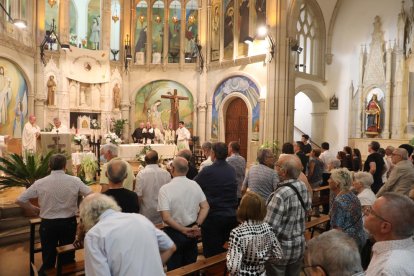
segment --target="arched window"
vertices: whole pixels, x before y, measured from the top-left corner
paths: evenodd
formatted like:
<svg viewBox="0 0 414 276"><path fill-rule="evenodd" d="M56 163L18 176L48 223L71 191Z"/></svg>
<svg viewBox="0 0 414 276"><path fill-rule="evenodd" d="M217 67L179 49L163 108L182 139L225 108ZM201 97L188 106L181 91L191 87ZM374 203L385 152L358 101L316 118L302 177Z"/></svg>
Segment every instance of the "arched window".
<svg viewBox="0 0 414 276"><path fill-rule="evenodd" d="M310 1L306 1L300 5L299 16L296 25L296 29L297 33L296 37L299 47L303 48L301 53L297 52L296 61L296 71L322 78L324 74L323 65L324 65L323 58L325 39L325 27L322 13L317 3Z"/></svg>
<svg viewBox="0 0 414 276"><path fill-rule="evenodd" d="M121 9L120 4L118 0L112 0L111 7L111 27L110 48L113 55L113 60L119 60L119 55L116 55L119 53L120 45L120 25Z"/></svg>
<svg viewBox="0 0 414 276"><path fill-rule="evenodd" d="M164 10L165 6L163 1L158 0L153 3L152 9L152 54L153 58L151 63L158 64L163 62L164 38Z"/></svg>
<svg viewBox="0 0 414 276"><path fill-rule="evenodd" d="M185 43L185 58L186 62L192 62L192 63L196 62L197 57L198 29L198 20L199 22L198 13L198 5L196 0L189 0L186 6L186 20Z"/></svg>
<svg viewBox="0 0 414 276"><path fill-rule="evenodd" d="M170 3L169 9L168 26L168 63L178 63L180 56L180 50L181 28L181 4L179 0L175 0Z"/></svg>

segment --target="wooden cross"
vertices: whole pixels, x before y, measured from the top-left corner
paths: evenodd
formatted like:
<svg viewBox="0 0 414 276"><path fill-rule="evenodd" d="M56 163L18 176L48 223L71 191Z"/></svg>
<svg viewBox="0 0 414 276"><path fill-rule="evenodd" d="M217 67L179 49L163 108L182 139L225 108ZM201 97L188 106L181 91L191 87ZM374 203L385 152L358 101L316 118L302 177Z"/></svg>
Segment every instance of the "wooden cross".
<svg viewBox="0 0 414 276"><path fill-rule="evenodd" d="M47 147L51 149L56 149L57 147L58 152L61 153L61 149L66 147L66 145L64 144L59 144L60 137L56 136L57 137L52 137L52 140L54 140L54 144L52 145L48 145Z"/></svg>
<svg viewBox="0 0 414 276"><path fill-rule="evenodd" d="M178 127L179 119L179 100L186 100L190 99L188 97L178 96L177 93L177 89L174 89L174 94L171 94L171 92L168 92L168 95L161 95L161 99L162 98L170 99L171 107L169 125L171 125L175 131Z"/></svg>

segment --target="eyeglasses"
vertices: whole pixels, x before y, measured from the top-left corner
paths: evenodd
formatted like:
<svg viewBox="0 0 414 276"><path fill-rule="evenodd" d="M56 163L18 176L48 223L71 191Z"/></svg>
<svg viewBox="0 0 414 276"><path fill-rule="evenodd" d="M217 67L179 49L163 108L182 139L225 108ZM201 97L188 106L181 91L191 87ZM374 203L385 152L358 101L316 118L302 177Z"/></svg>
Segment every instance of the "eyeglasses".
<svg viewBox="0 0 414 276"><path fill-rule="evenodd" d="M366 207L363 211L363 212L365 216L372 215L383 221L391 224L391 222L390 222L382 217L383 216L378 215L372 208L373 207L370 206Z"/></svg>

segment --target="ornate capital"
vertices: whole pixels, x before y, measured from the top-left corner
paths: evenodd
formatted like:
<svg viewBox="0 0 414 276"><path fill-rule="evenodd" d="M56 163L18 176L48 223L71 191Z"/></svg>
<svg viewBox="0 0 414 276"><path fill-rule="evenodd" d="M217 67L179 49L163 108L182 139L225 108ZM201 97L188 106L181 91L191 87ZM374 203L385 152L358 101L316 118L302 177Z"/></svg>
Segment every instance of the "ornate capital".
<svg viewBox="0 0 414 276"><path fill-rule="evenodd" d="M205 111L207 108L207 104L205 103L201 103L197 105L197 108L201 111Z"/></svg>

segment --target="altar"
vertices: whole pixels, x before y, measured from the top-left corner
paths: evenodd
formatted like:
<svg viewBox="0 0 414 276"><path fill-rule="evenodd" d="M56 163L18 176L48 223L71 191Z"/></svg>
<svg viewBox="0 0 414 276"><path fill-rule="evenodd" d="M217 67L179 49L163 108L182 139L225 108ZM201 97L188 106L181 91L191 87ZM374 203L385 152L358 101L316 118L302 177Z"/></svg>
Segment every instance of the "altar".
<svg viewBox="0 0 414 276"><path fill-rule="evenodd" d="M153 150L157 151L159 158L170 159L174 158L177 152L178 152L177 147L174 143L169 145L165 144L147 144L149 145L141 144L122 144L118 146L118 157L128 161L137 159L136 158L137 154L141 153L145 146L150 146L152 150Z"/></svg>

